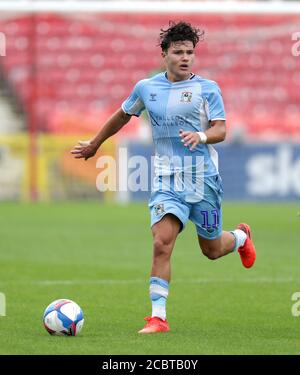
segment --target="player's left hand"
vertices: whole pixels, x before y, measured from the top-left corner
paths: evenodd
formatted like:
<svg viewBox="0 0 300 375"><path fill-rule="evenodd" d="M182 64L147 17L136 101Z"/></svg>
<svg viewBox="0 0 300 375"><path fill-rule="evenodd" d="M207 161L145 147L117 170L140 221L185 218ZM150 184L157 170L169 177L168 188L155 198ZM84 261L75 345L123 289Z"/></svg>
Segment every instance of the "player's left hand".
<svg viewBox="0 0 300 375"><path fill-rule="evenodd" d="M189 147L189 148L191 151L199 144L201 140L199 134L198 134L195 132L187 131L183 131L181 128L179 131L179 135L181 138L181 140L184 144L184 146Z"/></svg>

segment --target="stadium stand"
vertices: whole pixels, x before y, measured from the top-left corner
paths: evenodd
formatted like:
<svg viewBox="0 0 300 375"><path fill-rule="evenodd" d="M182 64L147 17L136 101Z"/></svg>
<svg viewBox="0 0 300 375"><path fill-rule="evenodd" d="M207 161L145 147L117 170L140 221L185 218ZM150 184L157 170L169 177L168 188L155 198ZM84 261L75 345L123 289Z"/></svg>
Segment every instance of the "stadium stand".
<svg viewBox="0 0 300 375"><path fill-rule="evenodd" d="M63 16L51 14L12 17L0 20L0 26L7 36L7 57L0 61L2 71L11 92L21 104L25 113L35 120L40 131L58 133L88 132L97 129L102 120L118 107L131 90L136 81L147 76L160 65L160 52L157 42L158 31L162 25L167 27L169 19L178 19L178 16L132 14L125 17L121 14ZM299 16L283 15L189 15L184 18L206 30L205 41L199 46L197 63L194 72L217 81L222 89L228 116L231 134L244 131L248 139L265 140L300 139L299 115L300 89L299 59L291 55L291 34L299 20ZM127 130L133 137L136 133L137 120Z"/></svg>

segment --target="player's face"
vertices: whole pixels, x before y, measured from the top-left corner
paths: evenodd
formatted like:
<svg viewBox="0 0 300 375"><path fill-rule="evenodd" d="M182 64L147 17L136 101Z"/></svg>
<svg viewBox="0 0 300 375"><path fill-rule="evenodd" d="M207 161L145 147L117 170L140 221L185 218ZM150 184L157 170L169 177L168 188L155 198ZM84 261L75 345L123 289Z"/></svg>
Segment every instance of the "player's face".
<svg viewBox="0 0 300 375"><path fill-rule="evenodd" d="M166 52L162 52L162 56L164 59L166 66L169 81L178 81L185 80L189 78L194 61L194 47L192 41L179 41L177 42L172 42L170 46Z"/></svg>

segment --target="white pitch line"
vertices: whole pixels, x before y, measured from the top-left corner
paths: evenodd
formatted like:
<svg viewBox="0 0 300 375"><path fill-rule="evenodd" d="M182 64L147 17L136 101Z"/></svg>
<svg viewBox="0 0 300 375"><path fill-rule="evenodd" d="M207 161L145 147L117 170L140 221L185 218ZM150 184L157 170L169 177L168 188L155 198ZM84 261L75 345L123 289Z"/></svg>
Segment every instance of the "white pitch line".
<svg viewBox="0 0 300 375"><path fill-rule="evenodd" d="M32 281L31 284L44 285L100 285L115 284L119 285L124 284L131 284L142 283L146 281L147 280L137 279L126 280L108 279L101 279L97 280L50 280Z"/></svg>
<svg viewBox="0 0 300 375"><path fill-rule="evenodd" d="M84 280L47 280L25 281L17 281L13 282L0 280L0 284L11 285L17 285L21 284L24 285L28 284L33 285L42 285L46 286L57 285L115 285L140 284L144 284L149 282L146 278L144 279L128 279L124 280L112 279ZM263 277L261 278L233 278L215 279L211 278L187 279L176 279L172 280L172 284L220 284L224 283L259 284L270 284L275 283L279 284L284 283L300 283L300 279L290 277L272 278Z"/></svg>

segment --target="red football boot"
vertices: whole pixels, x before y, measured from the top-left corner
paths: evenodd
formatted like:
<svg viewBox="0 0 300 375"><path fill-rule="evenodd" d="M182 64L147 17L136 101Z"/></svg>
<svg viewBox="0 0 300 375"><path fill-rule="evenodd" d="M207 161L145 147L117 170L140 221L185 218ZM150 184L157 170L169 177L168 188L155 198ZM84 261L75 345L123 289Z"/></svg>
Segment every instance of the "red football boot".
<svg viewBox="0 0 300 375"><path fill-rule="evenodd" d="M239 229L245 232L247 236L246 240L243 246L240 246L238 249L242 263L243 264L245 268L251 268L253 265L255 261L256 257L256 252L254 244L251 238L251 230L249 225L244 223L242 223L237 226L237 229Z"/></svg>
<svg viewBox="0 0 300 375"><path fill-rule="evenodd" d="M162 320L161 318L157 317L147 317L143 319L148 322L147 323L143 329L142 329L137 333L153 333L166 332L170 331L169 325L167 321L168 320Z"/></svg>

